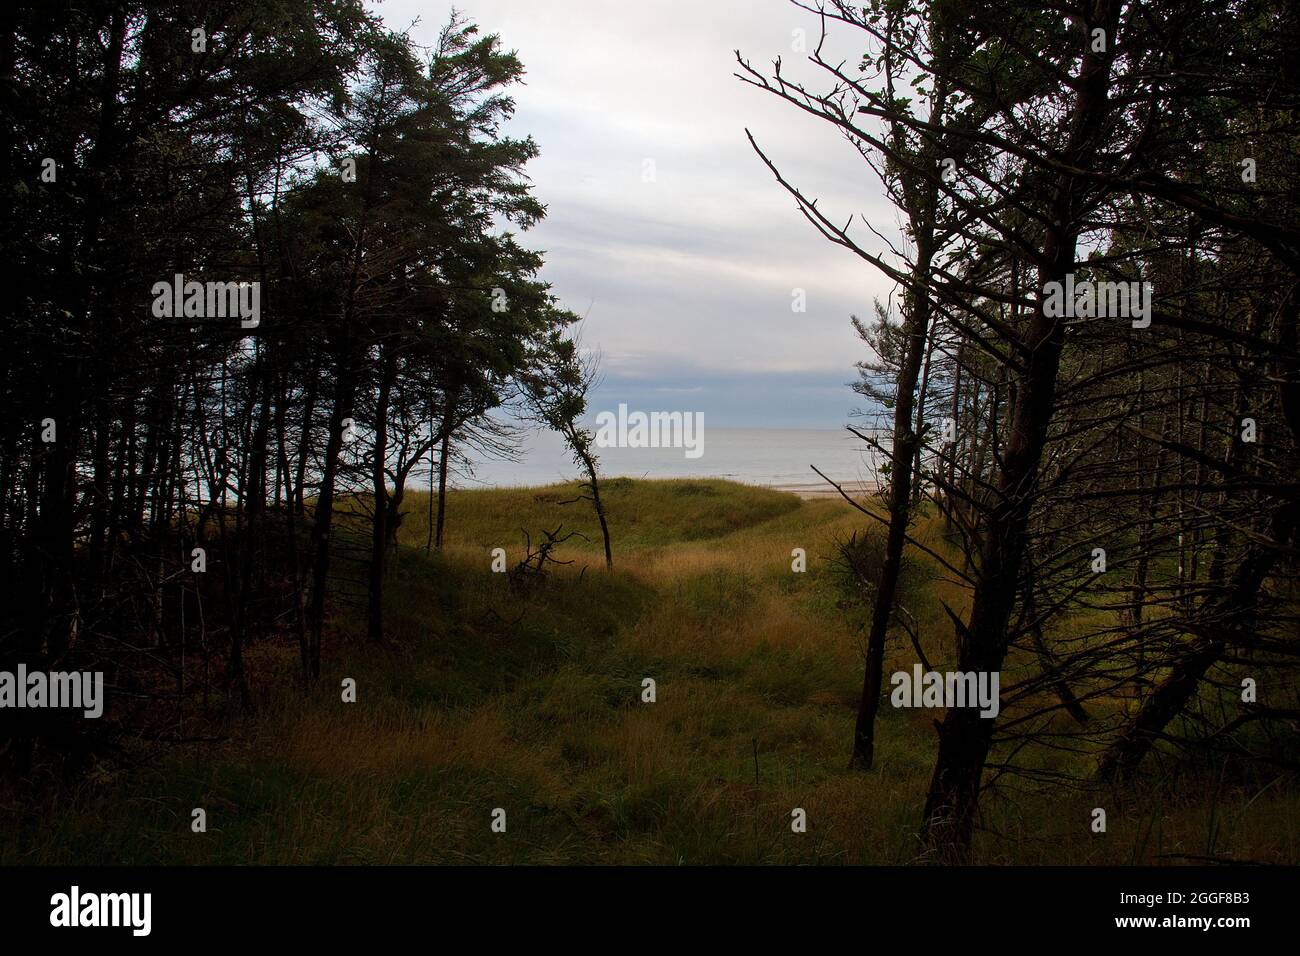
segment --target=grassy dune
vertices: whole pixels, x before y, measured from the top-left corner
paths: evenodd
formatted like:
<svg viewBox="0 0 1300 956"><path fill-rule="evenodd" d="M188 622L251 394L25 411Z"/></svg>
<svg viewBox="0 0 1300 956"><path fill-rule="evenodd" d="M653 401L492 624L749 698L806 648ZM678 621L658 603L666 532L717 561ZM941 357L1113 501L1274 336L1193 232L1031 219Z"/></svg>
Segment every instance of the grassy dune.
<svg viewBox="0 0 1300 956"><path fill-rule="evenodd" d="M877 770L865 775L846 769L861 672L861 627L870 610L837 566L836 543L870 524L839 500L812 500L724 481L616 481L607 487L616 569L611 577L602 568L599 533L586 502L562 504L574 487L460 491L449 494L446 553L426 558L425 499L411 498L388 588L386 648L366 644L359 612L336 605L320 685L305 698L292 688L297 654L288 637L259 643L250 656L258 713L187 730L224 740L134 753L136 767L106 767L69 791L37 787L3 796L0 862L209 863L907 863L917 860L916 828L934 755L933 711L882 709ZM1264 780L1195 775L1196 769L1120 794L1036 790L1030 780L1010 781L986 799L975 859L993 863L1151 862L1201 854L1280 862L1300 859L1300 807L1295 795ZM964 592L943 580L934 562L914 554L906 571L903 597L936 668L953 660L952 632L939 601L963 610ZM490 569L490 549L504 547L512 564L522 556L523 533L560 526L586 534L559 549L564 565L542 586L523 593ZM904 637L891 648L889 669L910 669L916 656ZM1042 765L1085 770L1091 756L1063 754ZM1090 810L1107 807L1108 833L1092 834ZM193 807L207 809L208 833L190 832ZM791 833L791 809L807 811L808 832ZM358 702L340 702L343 678L357 680ZM917 534L942 549L941 529L922 523ZM806 549L808 572L791 572L793 548ZM491 813L505 808L507 833L490 832ZM656 680L657 702L641 702L642 680Z"/></svg>

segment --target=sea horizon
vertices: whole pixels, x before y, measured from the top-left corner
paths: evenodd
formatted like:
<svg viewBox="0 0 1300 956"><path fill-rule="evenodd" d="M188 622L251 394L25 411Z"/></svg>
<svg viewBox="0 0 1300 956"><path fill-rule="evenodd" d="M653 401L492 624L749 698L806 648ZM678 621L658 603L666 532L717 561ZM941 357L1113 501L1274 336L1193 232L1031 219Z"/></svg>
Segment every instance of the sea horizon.
<svg viewBox="0 0 1300 956"><path fill-rule="evenodd" d="M785 428L719 427L704 430L700 457L688 457L684 448L608 447L595 449L601 478L667 479L714 478L767 487L830 486L813 470L813 466L838 483L855 487L874 485L877 481L876 464L878 456L864 441L843 428ZM517 461L476 455L470 465L454 469L448 484L454 488L501 487L531 487L578 480L582 477L562 439L552 431L530 430L523 434Z"/></svg>

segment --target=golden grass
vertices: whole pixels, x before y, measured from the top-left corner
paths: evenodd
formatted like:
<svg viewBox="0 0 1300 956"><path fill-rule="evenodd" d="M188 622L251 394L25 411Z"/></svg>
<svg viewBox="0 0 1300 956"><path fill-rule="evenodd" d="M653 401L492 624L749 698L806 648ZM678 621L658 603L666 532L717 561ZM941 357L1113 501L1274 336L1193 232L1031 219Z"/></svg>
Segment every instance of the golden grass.
<svg viewBox="0 0 1300 956"><path fill-rule="evenodd" d="M390 650L365 645L357 621L341 610L326 650L326 674L306 699L291 691L295 651L285 642L262 644L249 652L261 703L258 714L230 723L228 742L142 755L151 771L111 772L57 799L10 793L5 802L17 809L0 828L0 862L461 863L905 863L918 861L916 829L934 755L933 712L884 710L879 724L877 767L867 775L846 768L861 675L861 627L869 610L835 569L836 545L868 522L845 504L710 481L610 483L616 573L605 575L589 506L560 504L572 487L467 491L450 495L447 545L441 556L425 557L424 499L411 495L387 602ZM1237 781L1213 798L1201 781L1118 794L1004 787L984 802L976 859L993 863L1178 862L1181 854L1206 853L1275 862L1300 860L1300 809L1294 787ZM914 554L905 598L934 664L952 658L952 630L940 601L963 613L967 594L921 554ZM489 548L506 546L512 564L522 554L522 534L560 523L588 534L561 547L565 566L542 588L520 593L489 571ZM909 669L916 655L901 637L888 650L890 669ZM932 547L944 547L940 523L923 517L915 532ZM1108 834L1092 834L1090 811L1102 800L1109 809ZM189 833L189 808L209 808L209 834ZM340 702L341 678L357 679L358 703ZM489 831L490 812L507 809L507 834ZM791 549L806 549L808 573L791 572ZM808 833L790 832L791 810L807 811ZM1042 763L1081 771L1080 758L1051 756ZM656 681L656 702L642 702L642 680Z"/></svg>

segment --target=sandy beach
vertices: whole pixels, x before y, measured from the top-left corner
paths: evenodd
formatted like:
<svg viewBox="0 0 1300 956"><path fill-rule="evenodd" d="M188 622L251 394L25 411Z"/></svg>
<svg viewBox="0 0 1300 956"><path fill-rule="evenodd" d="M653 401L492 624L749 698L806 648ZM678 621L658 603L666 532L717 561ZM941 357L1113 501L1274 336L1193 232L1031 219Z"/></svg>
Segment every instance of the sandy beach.
<svg viewBox="0 0 1300 956"><path fill-rule="evenodd" d="M777 484L769 486L777 490L793 493L802 498L809 499L829 497L839 497L839 490L824 482L814 482L812 483L795 483ZM876 490L876 484L868 481L847 481L840 484L846 493L855 496L870 494Z"/></svg>

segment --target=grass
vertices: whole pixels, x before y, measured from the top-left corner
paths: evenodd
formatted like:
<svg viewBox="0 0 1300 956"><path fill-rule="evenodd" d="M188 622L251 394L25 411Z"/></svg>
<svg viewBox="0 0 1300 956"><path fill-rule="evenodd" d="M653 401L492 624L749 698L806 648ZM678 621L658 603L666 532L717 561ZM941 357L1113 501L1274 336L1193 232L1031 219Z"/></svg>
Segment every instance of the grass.
<svg viewBox="0 0 1300 956"><path fill-rule="evenodd" d="M186 733L222 736L220 742L137 748L72 785L30 785L0 793L0 863L908 863L918 860L916 829L934 755L933 712L882 709L876 770L866 775L846 769L862 666L861 628L870 611L835 562L837 545L867 521L846 505L720 481L620 481L607 483L616 571L604 572L597 526L586 502L570 503L575 487L454 491L448 497L448 542L442 554L424 555L426 500L410 498L387 590L385 648L368 645L356 610L335 606L321 683L305 696L292 689L297 652L289 638L267 639L249 651L257 713L195 722ZM1102 795L1012 782L986 798L974 859L991 863L1150 863L1199 853L1281 863L1300 860L1300 810L1294 788L1206 774L1206 780L1147 783L1144 790ZM935 667L953 657L951 630L941 600L962 611L966 596L920 553L909 556L904 596ZM490 569L492 548L505 548L511 565L522 557L523 533L559 526L583 533L560 548L563 565L541 586L523 593ZM916 655L904 639L890 647L888 670L910 669ZM1089 755L1051 755L1043 764L1082 773ZM1091 833L1092 807L1108 809L1107 834ZM941 529L923 519L916 534L942 547ZM342 703L339 687L347 676L357 681L358 702ZM207 833L191 832L191 810L206 809ZM792 809L806 810L807 833L791 832ZM790 570L795 547L806 550L807 572ZM507 812L504 835L489 827L496 807ZM646 678L655 681L655 702L641 700Z"/></svg>

